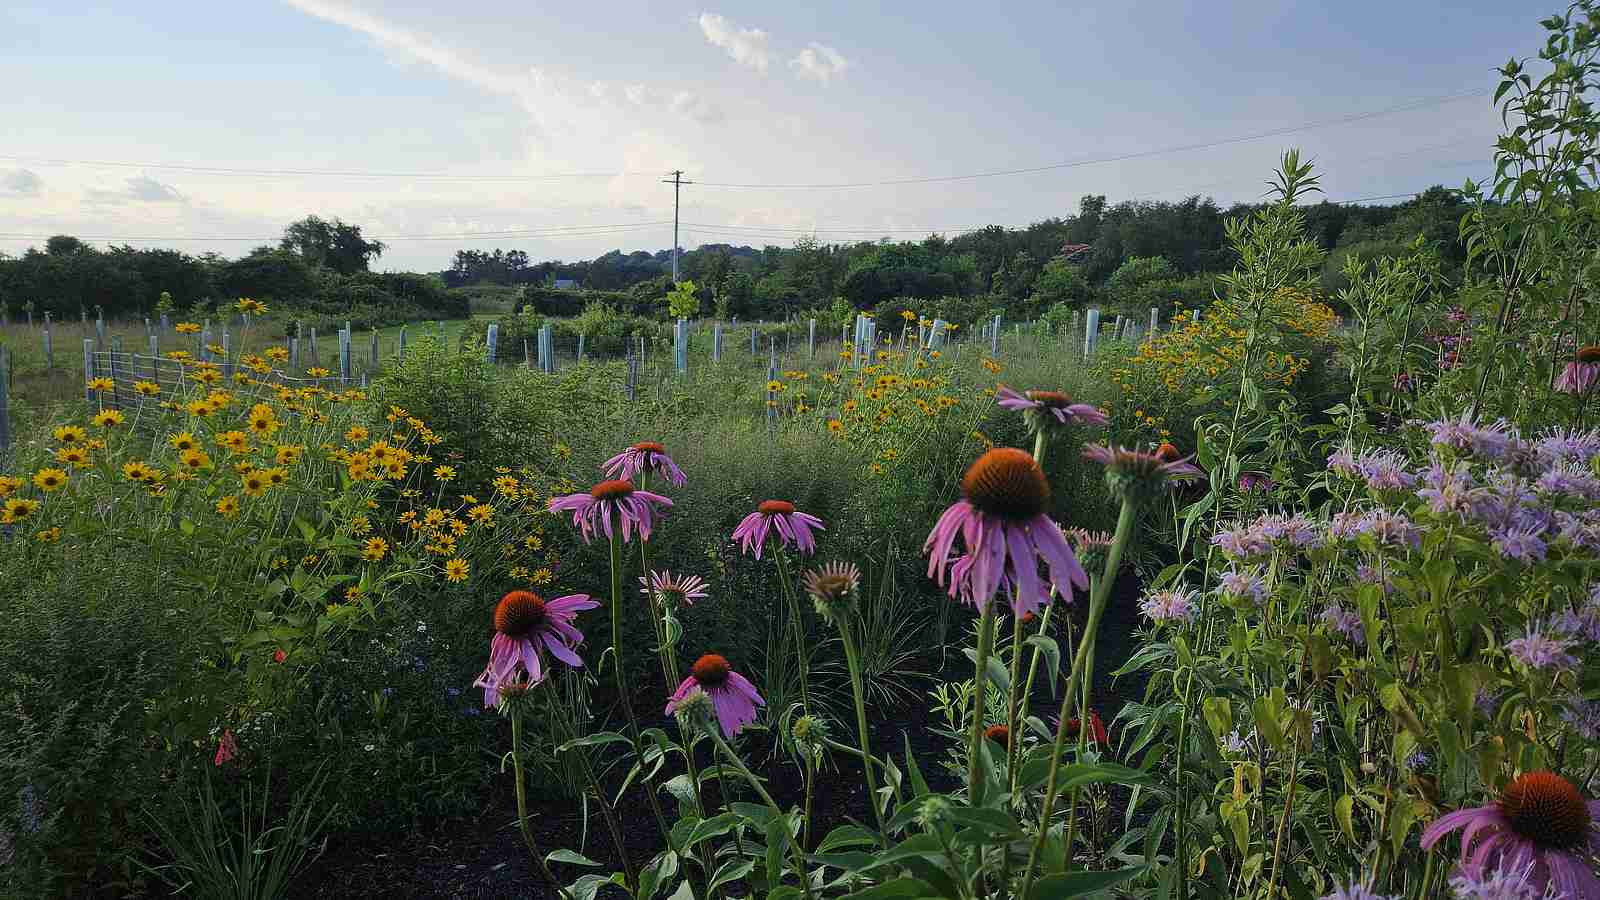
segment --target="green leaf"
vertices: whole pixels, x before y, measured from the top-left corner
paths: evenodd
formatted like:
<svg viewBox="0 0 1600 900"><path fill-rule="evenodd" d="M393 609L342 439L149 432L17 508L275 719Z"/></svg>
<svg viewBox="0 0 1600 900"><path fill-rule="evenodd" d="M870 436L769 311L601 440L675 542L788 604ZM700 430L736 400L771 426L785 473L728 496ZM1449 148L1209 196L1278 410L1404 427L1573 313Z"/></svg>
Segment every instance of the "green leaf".
<svg viewBox="0 0 1600 900"><path fill-rule="evenodd" d="M754 864L752 860L730 860L719 867L710 882L709 887L712 891L721 886L738 880L745 877L753 870Z"/></svg>
<svg viewBox="0 0 1600 900"><path fill-rule="evenodd" d="M844 900L901 900L905 898L938 897L939 891L927 882L912 877L900 877L868 888L845 895Z"/></svg>
<svg viewBox="0 0 1600 900"><path fill-rule="evenodd" d="M986 840L997 840L1022 833L1020 827L1010 815L998 809L975 807L958 807L951 810L950 817L955 823L985 832Z"/></svg>
<svg viewBox="0 0 1600 900"><path fill-rule="evenodd" d="M828 833L816 848L816 852L822 853L846 847L865 846L878 844L878 838L871 832L860 826L852 824L845 824L837 827Z"/></svg>
<svg viewBox="0 0 1600 900"><path fill-rule="evenodd" d="M677 873L679 866L679 858L677 853L669 849L663 851L653 858L640 874L639 889L636 897L640 900L651 900L660 888L668 884Z"/></svg>
<svg viewBox="0 0 1600 900"><path fill-rule="evenodd" d="M609 884L625 885L624 874L619 872L606 876L592 874L580 877L577 881L567 886L566 890L573 896L574 900L594 900L601 888Z"/></svg>
<svg viewBox="0 0 1600 900"><path fill-rule="evenodd" d="M590 867L601 867L601 863L594 861L579 853L566 849L557 849L546 855L546 862L555 862Z"/></svg>
<svg viewBox="0 0 1600 900"><path fill-rule="evenodd" d="M670 895L669 900L696 900L691 885L687 879L679 884L678 888Z"/></svg>
<svg viewBox="0 0 1600 900"><path fill-rule="evenodd" d="M1024 644L1035 648L1038 653L1044 656L1048 667L1046 671L1053 675L1048 680L1051 687L1053 697L1059 678L1053 676L1060 671L1060 663L1061 651L1057 641L1043 634L1035 634L1025 639Z"/></svg>
<svg viewBox="0 0 1600 900"><path fill-rule="evenodd" d="M1083 897L1132 878L1145 872L1147 867L1134 867L1111 871L1097 872L1093 871L1061 873L1046 876L1036 882L1029 896L1029 900L1066 900L1070 898Z"/></svg>
<svg viewBox="0 0 1600 900"><path fill-rule="evenodd" d="M565 752L571 749L615 743L621 743L632 744L631 740L624 735L614 732L599 732L565 742L557 747L557 752Z"/></svg>

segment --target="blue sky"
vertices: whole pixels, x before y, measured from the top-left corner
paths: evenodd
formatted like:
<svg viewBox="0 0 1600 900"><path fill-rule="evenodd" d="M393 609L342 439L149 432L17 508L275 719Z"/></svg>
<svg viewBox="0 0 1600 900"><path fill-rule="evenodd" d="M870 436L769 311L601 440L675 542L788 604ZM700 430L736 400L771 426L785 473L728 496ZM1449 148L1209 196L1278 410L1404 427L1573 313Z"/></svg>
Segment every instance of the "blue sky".
<svg viewBox="0 0 1600 900"><path fill-rule="evenodd" d="M609 250L670 247L671 191L659 178L676 167L703 184L684 188L683 242L788 243L811 228L825 241L913 236L992 223L1015 225L1072 213L1086 192L1111 198L1254 200L1285 146L1316 158L1330 199L1396 194L1487 175L1499 118L1484 95L1257 140L1007 177L852 188L772 187L903 180L1049 165L1217 141L1494 87L1494 67L1538 48L1542 10L1471 0L1440 9L1421 4L1353 2L878 4L469 3L288 0L255 4L149 3L112 8L13 3L0 12L0 105L0 235L67 233L236 255L275 238L287 222L310 213L344 217L390 243L380 268L439 270L459 246L522 248L536 258L580 258ZM17 252L42 239L0 237L0 252Z"/></svg>

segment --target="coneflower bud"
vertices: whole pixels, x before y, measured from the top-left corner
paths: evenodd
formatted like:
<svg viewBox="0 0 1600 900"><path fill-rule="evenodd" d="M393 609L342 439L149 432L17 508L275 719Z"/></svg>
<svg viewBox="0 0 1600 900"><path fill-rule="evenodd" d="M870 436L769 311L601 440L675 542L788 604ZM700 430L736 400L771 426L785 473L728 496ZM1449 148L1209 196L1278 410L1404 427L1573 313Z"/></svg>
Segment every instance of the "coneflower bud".
<svg viewBox="0 0 1600 900"><path fill-rule="evenodd" d="M853 563L831 562L817 569L806 572L802 577L802 584L813 600L818 615L831 623L837 624L839 616L848 612L853 604L860 579L859 569Z"/></svg>
<svg viewBox="0 0 1600 900"><path fill-rule="evenodd" d="M716 727L713 704L709 696L700 687L693 687L676 703L674 711L680 726L686 733L702 732L710 735Z"/></svg>
<svg viewBox="0 0 1600 900"><path fill-rule="evenodd" d="M531 711L533 704L533 697L532 693L535 683L519 677L507 680L498 684L498 701L497 708L501 715L508 717L521 716Z"/></svg>
<svg viewBox="0 0 1600 900"><path fill-rule="evenodd" d="M802 715L794 720L791 726L790 733L796 743L813 748L818 748L825 744L830 732L825 721L815 716L809 715Z"/></svg>

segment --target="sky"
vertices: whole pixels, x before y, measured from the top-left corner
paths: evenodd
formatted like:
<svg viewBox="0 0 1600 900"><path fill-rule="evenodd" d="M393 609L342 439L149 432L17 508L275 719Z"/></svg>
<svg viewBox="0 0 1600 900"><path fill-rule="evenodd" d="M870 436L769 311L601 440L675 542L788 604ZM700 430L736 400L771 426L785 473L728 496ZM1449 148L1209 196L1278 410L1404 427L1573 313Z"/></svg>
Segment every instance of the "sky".
<svg viewBox="0 0 1600 900"><path fill-rule="evenodd" d="M0 252L18 253L60 232L90 240L240 256L307 214L342 218L389 245L375 268L432 271L447 268L456 249L522 249L537 261L672 246L673 170L683 171L680 243L790 244L806 233L828 242L949 235L991 223L1012 226L1074 214L1083 195L1174 201L1196 193L1226 202L1259 200L1279 154L1293 146L1315 161L1328 199L1344 201L1411 193L1489 175L1499 116L1489 100L1500 64L1538 50L1542 9L1478 0L1449 4L1264 0L951 3L848 3L680 5L672 0L581 3L324 0L39 4L12 0L0 13Z"/></svg>

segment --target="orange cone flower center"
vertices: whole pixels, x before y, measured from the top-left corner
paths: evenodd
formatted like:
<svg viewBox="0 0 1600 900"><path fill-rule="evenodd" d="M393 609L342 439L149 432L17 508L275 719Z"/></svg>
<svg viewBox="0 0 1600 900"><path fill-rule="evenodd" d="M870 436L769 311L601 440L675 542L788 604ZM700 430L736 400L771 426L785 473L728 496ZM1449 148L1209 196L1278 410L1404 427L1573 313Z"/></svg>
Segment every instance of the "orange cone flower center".
<svg viewBox="0 0 1600 900"><path fill-rule="evenodd" d="M1181 459L1181 454L1175 446L1169 443L1164 442L1156 450L1155 455L1164 462L1174 462Z"/></svg>
<svg viewBox="0 0 1600 900"><path fill-rule="evenodd" d="M597 500L617 500L631 495L636 490L630 480L622 479L602 481L591 488L591 496Z"/></svg>
<svg viewBox="0 0 1600 900"><path fill-rule="evenodd" d="M1565 849L1585 848L1590 837L1591 819L1586 802L1575 786L1564 778L1549 771L1528 772L1513 780L1505 789L1499 801L1500 808L1515 833L1541 847Z"/></svg>
<svg viewBox="0 0 1600 900"><path fill-rule="evenodd" d="M793 503L781 500L764 500L758 506L758 512L765 516L788 515L795 512L795 507Z"/></svg>
<svg viewBox="0 0 1600 900"><path fill-rule="evenodd" d="M657 442L646 441L637 443L630 448L639 452L646 452L660 454L664 454L664 446Z"/></svg>
<svg viewBox="0 0 1600 900"><path fill-rule="evenodd" d="M691 669L692 675L701 686L707 688L719 687L728 681L731 670L731 666L725 658L717 654L706 654L699 658L693 665Z"/></svg>
<svg viewBox="0 0 1600 900"><path fill-rule="evenodd" d="M1008 726L996 724L988 727L985 731L985 737L1003 746L1009 746L1010 735Z"/></svg>
<svg viewBox="0 0 1600 900"><path fill-rule="evenodd" d="M969 468L962 480L963 493L968 501L984 513L1015 521L1031 520L1044 512L1050 496L1049 485L1042 470L1030 454L1017 448L996 448L986 452Z"/></svg>
<svg viewBox="0 0 1600 900"><path fill-rule="evenodd" d="M1600 363L1600 346L1589 345L1579 349L1576 353L1576 360L1580 363L1589 364Z"/></svg>
<svg viewBox="0 0 1600 900"><path fill-rule="evenodd" d="M1050 408L1064 408L1072 404L1072 398L1064 392L1045 390L1031 390L1025 392L1025 396L1030 400L1041 403Z"/></svg>
<svg viewBox="0 0 1600 900"><path fill-rule="evenodd" d="M507 593L498 603L495 611L494 622L496 631L509 637L519 639L524 638L533 633L546 619L546 603L539 597L530 591L516 590Z"/></svg>

